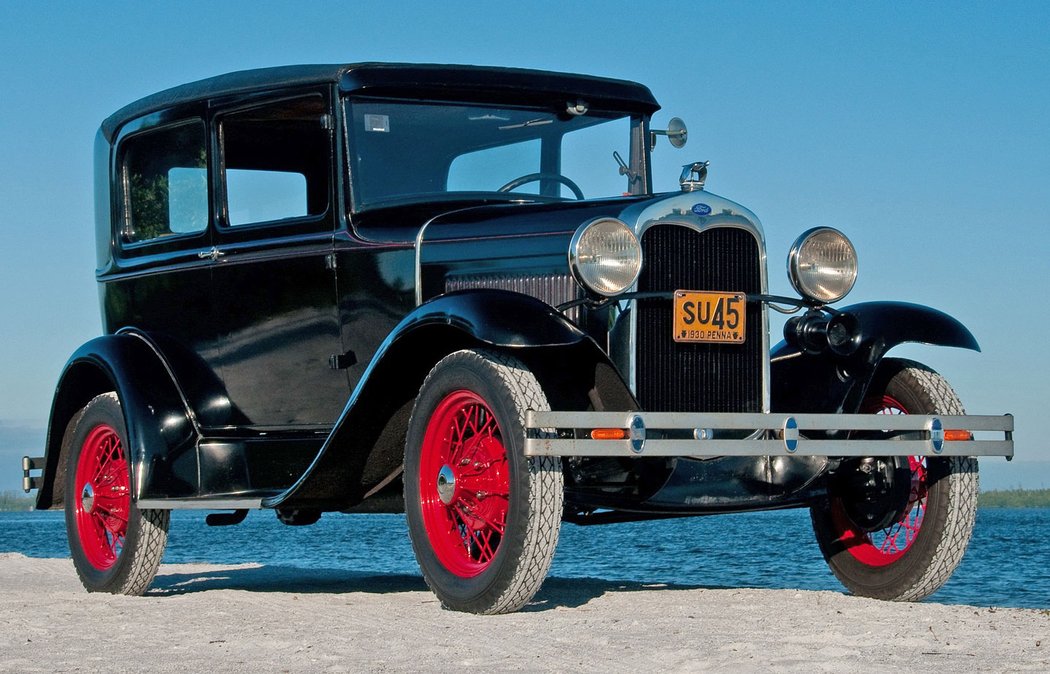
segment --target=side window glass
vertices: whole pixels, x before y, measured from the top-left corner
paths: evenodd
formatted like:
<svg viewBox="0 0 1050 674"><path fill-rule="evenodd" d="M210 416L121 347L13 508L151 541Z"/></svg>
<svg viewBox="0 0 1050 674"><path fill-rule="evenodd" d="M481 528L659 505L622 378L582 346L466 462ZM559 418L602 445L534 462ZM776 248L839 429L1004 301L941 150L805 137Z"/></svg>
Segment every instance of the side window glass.
<svg viewBox="0 0 1050 674"><path fill-rule="evenodd" d="M196 233L206 229L208 222L208 190L206 160L206 136L203 122L194 122L135 135L124 142L124 172L127 187L123 238L128 242L141 242L173 235Z"/></svg>
<svg viewBox="0 0 1050 674"><path fill-rule="evenodd" d="M323 122L326 111L323 99L319 95L229 114L225 116L221 124L227 215L227 224L233 227L251 224L322 215L327 211L329 198L329 134Z"/></svg>
<svg viewBox="0 0 1050 674"><path fill-rule="evenodd" d="M233 226L309 215L306 176L300 173L292 172L240 169L227 169L226 174L229 217L229 224Z"/></svg>

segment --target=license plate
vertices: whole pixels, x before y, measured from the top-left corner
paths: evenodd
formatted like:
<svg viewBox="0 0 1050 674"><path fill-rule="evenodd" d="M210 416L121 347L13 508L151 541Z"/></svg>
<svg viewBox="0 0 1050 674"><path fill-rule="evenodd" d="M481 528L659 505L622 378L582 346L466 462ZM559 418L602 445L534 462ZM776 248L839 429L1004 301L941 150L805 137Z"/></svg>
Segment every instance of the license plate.
<svg viewBox="0 0 1050 674"><path fill-rule="evenodd" d="M735 293L677 290L674 295L674 312L673 337L675 342L715 343L741 343L745 342L746 297L745 293Z"/></svg>

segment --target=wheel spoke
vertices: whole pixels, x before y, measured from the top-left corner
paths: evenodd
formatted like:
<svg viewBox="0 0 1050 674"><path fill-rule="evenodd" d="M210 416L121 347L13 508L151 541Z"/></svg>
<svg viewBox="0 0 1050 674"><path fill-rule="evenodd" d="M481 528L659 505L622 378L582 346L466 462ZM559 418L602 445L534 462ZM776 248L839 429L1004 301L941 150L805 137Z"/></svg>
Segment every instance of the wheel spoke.
<svg viewBox="0 0 1050 674"><path fill-rule="evenodd" d="M454 416L450 423L452 428L448 444L447 457L448 463L454 465L460 462L464 448L464 439L467 420L462 414Z"/></svg>
<svg viewBox="0 0 1050 674"><path fill-rule="evenodd" d="M491 512L495 508L488 508L476 501L472 503L463 500L462 505L474 519L478 520L488 528L503 536L505 528L505 523L502 519L501 515L505 515L505 510L501 510L496 512Z"/></svg>
<svg viewBox="0 0 1050 674"><path fill-rule="evenodd" d="M456 518L459 523L456 529L458 539L464 554L473 561L478 561L472 551L472 544L474 537L475 528L471 523L475 519L463 503L458 503L453 506Z"/></svg>
<svg viewBox="0 0 1050 674"><path fill-rule="evenodd" d="M491 532L484 536L484 530L471 530L471 535L472 539L475 544L471 549L475 550L474 556L478 562L485 563L491 560L496 552L492 544L493 536Z"/></svg>
<svg viewBox="0 0 1050 674"><path fill-rule="evenodd" d="M424 522L432 549L444 566L458 576L466 578L475 576L485 570L496 554L505 531L509 498L509 467L499 425L489 405L474 392L459 389L448 394L436 406L427 425L423 441L419 481ZM443 491L438 493L437 474L442 474Z"/></svg>
<svg viewBox="0 0 1050 674"><path fill-rule="evenodd" d="M499 475L493 475L486 471L486 472L472 474L462 474L457 479L460 489L476 494L483 494L482 498L492 496L500 496L507 499L509 492L505 484L499 479Z"/></svg>
<svg viewBox="0 0 1050 674"><path fill-rule="evenodd" d="M907 459L911 475L906 510L899 520L880 531L866 533L851 522L840 503L835 506L837 512L834 516L841 533L838 538L858 561L873 566L883 566L893 563L908 551L921 529L928 489L926 458L911 456ZM891 415L908 414L906 407L892 396L885 395L868 402L864 408L867 413Z"/></svg>
<svg viewBox="0 0 1050 674"><path fill-rule="evenodd" d="M105 570L113 566L123 549L131 511L129 470L121 439L115 428L103 423L91 429L84 438L77 464L74 482L76 504L75 511L80 547L89 563L98 570Z"/></svg>

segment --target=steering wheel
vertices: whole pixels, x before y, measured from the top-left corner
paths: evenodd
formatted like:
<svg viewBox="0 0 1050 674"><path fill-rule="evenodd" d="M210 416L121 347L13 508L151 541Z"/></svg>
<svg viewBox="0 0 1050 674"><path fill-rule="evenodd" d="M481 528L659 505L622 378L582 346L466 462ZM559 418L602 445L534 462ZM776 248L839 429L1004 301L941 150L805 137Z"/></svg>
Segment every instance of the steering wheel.
<svg viewBox="0 0 1050 674"><path fill-rule="evenodd" d="M522 185L533 182L544 180L554 180L566 186L579 201L585 199L582 191L575 182L565 176L555 173L550 173L538 172L524 175L514 179L504 185L497 190L500 192L509 192Z"/></svg>

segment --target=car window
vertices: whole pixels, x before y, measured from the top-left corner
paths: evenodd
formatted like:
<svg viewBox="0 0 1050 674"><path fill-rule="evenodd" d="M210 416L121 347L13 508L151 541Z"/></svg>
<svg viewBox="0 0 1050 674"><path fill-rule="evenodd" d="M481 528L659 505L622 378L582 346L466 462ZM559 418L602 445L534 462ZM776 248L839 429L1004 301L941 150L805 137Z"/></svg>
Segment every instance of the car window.
<svg viewBox="0 0 1050 674"><path fill-rule="evenodd" d="M227 169L226 177L229 224L233 226L298 217L309 215L306 176L298 172L242 169Z"/></svg>
<svg viewBox="0 0 1050 674"><path fill-rule="evenodd" d="M206 136L204 123L197 121L145 132L131 137L124 142L123 163L126 186L123 231L123 237L126 242L140 242L174 235L200 232L206 229L208 222L208 191L206 161Z"/></svg>
<svg viewBox="0 0 1050 674"><path fill-rule="evenodd" d="M234 227L251 224L321 215L327 211L329 199L329 133L324 123L326 108L319 95L256 107L224 116L221 122L222 156L227 219L225 224Z"/></svg>

